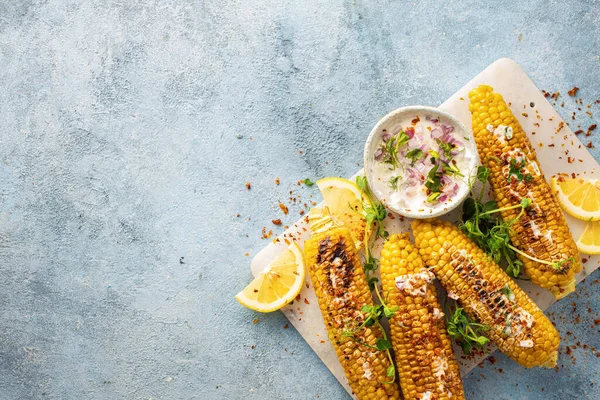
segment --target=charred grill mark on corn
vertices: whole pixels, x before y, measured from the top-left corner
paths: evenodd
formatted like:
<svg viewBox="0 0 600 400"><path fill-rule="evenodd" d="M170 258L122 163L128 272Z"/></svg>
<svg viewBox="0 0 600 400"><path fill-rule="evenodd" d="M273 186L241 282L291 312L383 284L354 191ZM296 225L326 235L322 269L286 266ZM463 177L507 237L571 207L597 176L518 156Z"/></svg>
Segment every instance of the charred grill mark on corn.
<svg viewBox="0 0 600 400"><path fill-rule="evenodd" d="M575 290L574 274L582 270L577 248L558 203L540 169L536 154L521 126L508 107L500 94L494 93L492 87L481 85L469 93L470 104L469 108L472 114L473 130L475 140L482 163L491 169L489 180L497 203L500 208L516 205L524 198L530 198L533 202L524 215L512 227L510 237L512 242L518 249L535 258L552 263L567 260L557 268L532 260L519 254L519 259L524 263L524 272L531 278L532 282L551 291L556 298L561 298ZM514 219L519 213L518 209L502 210L502 218L507 221ZM497 131L503 132L502 127L510 128L511 135L496 134Z"/></svg>
<svg viewBox="0 0 600 400"><path fill-rule="evenodd" d="M335 349L339 361L343 366L351 388L359 399L400 399L399 389L396 383L385 383L390 379L385 375L390 363L385 352L376 350L377 339L382 338L383 334L377 326L365 327L354 334L354 340L344 336L343 332L356 329L364 320L364 314L360 311L364 305L374 305L373 300L350 233L346 228L333 228L321 233L313 234L305 244L305 260L330 339Z"/></svg>
<svg viewBox="0 0 600 400"><path fill-rule="evenodd" d="M412 224L416 245L422 258L448 292L454 293L469 316L491 328L487 334L498 348L520 364L528 368L536 366L555 367L557 359L560 338L554 326L531 299L527 295L501 268L461 231L449 222L434 219L423 221L416 220Z"/></svg>
<svg viewBox="0 0 600 400"><path fill-rule="evenodd" d="M387 297L388 307L398 307L398 310L390 320L390 329L400 381L401 389L406 400L427 398L436 399L464 399L464 392L458 367L444 323L444 315L438 302L435 288L432 282L433 274L427 270L417 250L410 242L407 234L392 235L383 246L380 267L383 290Z"/></svg>

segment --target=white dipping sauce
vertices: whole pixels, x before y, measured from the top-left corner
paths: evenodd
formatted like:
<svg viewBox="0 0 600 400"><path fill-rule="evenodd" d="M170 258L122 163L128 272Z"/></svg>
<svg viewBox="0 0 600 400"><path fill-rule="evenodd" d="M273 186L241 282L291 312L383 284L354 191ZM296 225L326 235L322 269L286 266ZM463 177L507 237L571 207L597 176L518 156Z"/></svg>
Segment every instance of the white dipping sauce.
<svg viewBox="0 0 600 400"><path fill-rule="evenodd" d="M452 122L436 115L417 113L410 114L387 129L382 129L374 139L372 159L367 165L368 173L371 177L370 185L384 204L395 210L403 210L409 213L432 213L445 209L452 208L457 199L463 199L469 190L469 177L478 164L477 154L472 150L475 144L467 142L473 140L468 133L454 126Z"/></svg>

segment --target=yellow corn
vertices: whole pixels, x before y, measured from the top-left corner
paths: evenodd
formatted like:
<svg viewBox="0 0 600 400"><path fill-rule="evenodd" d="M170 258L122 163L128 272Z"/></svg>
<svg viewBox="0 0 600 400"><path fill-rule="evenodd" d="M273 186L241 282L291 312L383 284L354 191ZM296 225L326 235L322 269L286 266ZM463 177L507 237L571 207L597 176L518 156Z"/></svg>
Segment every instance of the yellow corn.
<svg viewBox="0 0 600 400"><path fill-rule="evenodd" d="M412 224L415 243L423 260L448 292L456 296L468 315L481 323L489 326L490 330L486 333L501 351L520 364L528 368L536 366L555 367L557 359L560 337L552 324L539 308L527 295L492 259L453 224L437 219L430 220L415 220Z"/></svg>
<svg viewBox="0 0 600 400"><path fill-rule="evenodd" d="M373 305L373 299L351 235L346 228L332 228L312 235L305 243L305 260L314 288L330 339L336 351L338 358L344 369L351 388L359 399L401 399L397 383L385 383L392 380L385 375L390 365L386 352L376 350L377 339L384 337L382 331L375 325L363 328L354 334L354 340L344 335L344 332L355 330L364 320L365 316L361 309L364 305Z"/></svg>
<svg viewBox="0 0 600 400"><path fill-rule="evenodd" d="M511 242L521 251L535 258L552 263L568 260L562 264L555 266L540 263L518 254L519 259L524 263L524 272L530 277L532 282L551 291L558 300L576 289L574 275L582 269L577 248L558 203L540 169L536 154L523 130L500 94L494 92L490 86L481 85L469 93L470 104L469 108L472 114L473 132L482 164L491 170L489 181L499 208L518 205L523 198L530 198L533 203L512 227ZM503 210L501 214L504 221L516 218L521 209Z"/></svg>
<svg viewBox="0 0 600 400"><path fill-rule="evenodd" d="M389 321L392 341L400 380L400 386L405 400L422 399L465 399L459 368L445 327L444 316L438 301L435 287L432 282L433 274L427 270L416 248L410 243L408 234L393 235L385 242L381 255L380 270L383 290L389 307L399 307L396 313Z"/></svg>

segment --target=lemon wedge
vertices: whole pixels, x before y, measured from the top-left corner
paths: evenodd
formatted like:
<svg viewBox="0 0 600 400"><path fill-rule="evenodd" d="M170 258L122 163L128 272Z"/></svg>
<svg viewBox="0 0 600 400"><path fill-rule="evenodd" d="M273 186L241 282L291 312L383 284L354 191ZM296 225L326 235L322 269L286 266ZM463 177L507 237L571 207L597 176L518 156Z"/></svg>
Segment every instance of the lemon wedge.
<svg viewBox="0 0 600 400"><path fill-rule="evenodd" d="M576 218L588 221L596 221L600 220L600 181L596 179L570 178L563 175L553 176L551 180L552 189L556 194L562 208L569 214Z"/></svg>
<svg viewBox="0 0 600 400"><path fill-rule="evenodd" d="M333 177L320 179L316 182L326 203L335 225L345 225L349 230L351 235L354 240L355 247L359 249L363 246L363 242L365 235L366 222L362 196L360 188L353 182L342 178Z"/></svg>
<svg viewBox="0 0 600 400"><path fill-rule="evenodd" d="M246 307L259 312L270 312L278 310L291 302L300 292L304 283L305 275L305 270L302 251L296 243L292 243L282 254L273 261L245 288L235 296L236 300Z"/></svg>
<svg viewBox="0 0 600 400"><path fill-rule="evenodd" d="M579 250L582 253L591 255L600 254L600 221L590 222L586 225L584 232L576 243Z"/></svg>

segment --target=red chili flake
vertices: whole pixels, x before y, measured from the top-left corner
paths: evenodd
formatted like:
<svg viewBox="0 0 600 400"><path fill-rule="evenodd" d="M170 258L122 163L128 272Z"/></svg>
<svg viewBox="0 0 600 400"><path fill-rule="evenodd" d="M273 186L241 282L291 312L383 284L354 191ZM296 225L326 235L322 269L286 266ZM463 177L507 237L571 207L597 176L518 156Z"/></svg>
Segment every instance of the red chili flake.
<svg viewBox="0 0 600 400"><path fill-rule="evenodd" d="M419 116L417 116L411 121L412 125L416 125L419 121L420 123L420 119Z"/></svg>
<svg viewBox="0 0 600 400"><path fill-rule="evenodd" d="M556 131L557 133L561 131L564 127L564 125L565 125L563 121L561 121L558 126Z"/></svg>
<svg viewBox="0 0 600 400"><path fill-rule="evenodd" d="M546 98L550 97L550 93L549 93L544 90L543 89L543 94L545 98Z"/></svg>
<svg viewBox="0 0 600 400"><path fill-rule="evenodd" d="M300 301L301 297L301 296L299 293L295 298L296 301ZM300 310L300 308L297 309Z"/></svg>
<svg viewBox="0 0 600 400"><path fill-rule="evenodd" d="M594 147L591 141L585 146L588 148L594 148Z"/></svg>
<svg viewBox="0 0 600 400"><path fill-rule="evenodd" d="M593 124L588 127L588 131L592 131L596 129L597 128L597 124Z"/></svg>
<svg viewBox="0 0 600 400"><path fill-rule="evenodd" d="M596 319L594 321L595 326L596 325L600 325L600 318Z"/></svg>
<svg viewBox="0 0 600 400"><path fill-rule="evenodd" d="M289 327L288 323L287 325L286 323L283 328L286 329L290 328Z"/></svg>
<svg viewBox="0 0 600 400"><path fill-rule="evenodd" d="M560 93L558 92L554 92L556 93L553 93L550 97L555 100L557 100L560 95Z"/></svg>
<svg viewBox="0 0 600 400"><path fill-rule="evenodd" d="M248 190L252 189L251 188L251 184L250 182L246 182L245 185Z"/></svg>
<svg viewBox="0 0 600 400"><path fill-rule="evenodd" d="M257 319L256 317L252 322L254 323L252 324L257 324L259 321L258 317Z"/></svg>
<svg viewBox="0 0 600 400"><path fill-rule="evenodd" d="M282 211L286 216L289 212L289 210L287 206L280 202L279 201L279 206Z"/></svg>
<svg viewBox="0 0 600 400"><path fill-rule="evenodd" d="M593 114L591 112L587 111L586 110L586 114L588 114L591 119L593 116Z"/></svg>
<svg viewBox="0 0 600 400"><path fill-rule="evenodd" d="M281 225L282 223L281 219L274 219L276 220L272 220L272 223L276 225Z"/></svg>
<svg viewBox="0 0 600 400"><path fill-rule="evenodd" d="M276 177L275 180L276 185L279 185L280 183L280 178L278 177Z"/></svg>
<svg viewBox="0 0 600 400"><path fill-rule="evenodd" d="M582 263L584 264L588 262L588 259L586 258L582 258Z"/></svg>
<svg viewBox="0 0 600 400"><path fill-rule="evenodd" d="M488 359L490 363L490 364L494 364L498 361L497 360L494 356L490 356Z"/></svg>
<svg viewBox="0 0 600 400"><path fill-rule="evenodd" d="M577 86L575 86L570 90L568 92L569 96L573 97L576 96L577 93L579 89Z"/></svg>
<svg viewBox="0 0 600 400"><path fill-rule="evenodd" d="M254 349L255 347L255 345L251 345L251 349Z"/></svg>
<svg viewBox="0 0 600 400"><path fill-rule="evenodd" d="M299 154L302 155L303 153L303 151L301 150L299 150Z"/></svg>
<svg viewBox="0 0 600 400"><path fill-rule="evenodd" d="M237 217L240 217L241 215L239 213L235 216Z"/></svg>
<svg viewBox="0 0 600 400"><path fill-rule="evenodd" d="M549 144L548 147L555 147L555 144L551 143L553 144Z"/></svg>
<svg viewBox="0 0 600 400"><path fill-rule="evenodd" d="M578 134L584 133L584 131L580 129L578 130L577 130L573 133L576 135L580 135Z"/></svg>
<svg viewBox="0 0 600 400"><path fill-rule="evenodd" d="M308 305L310 304L310 303L307 298L304 298L304 303Z"/></svg>
<svg viewBox="0 0 600 400"><path fill-rule="evenodd" d="M528 114L526 113L522 113L522 116L527 117L528 117Z"/></svg>

